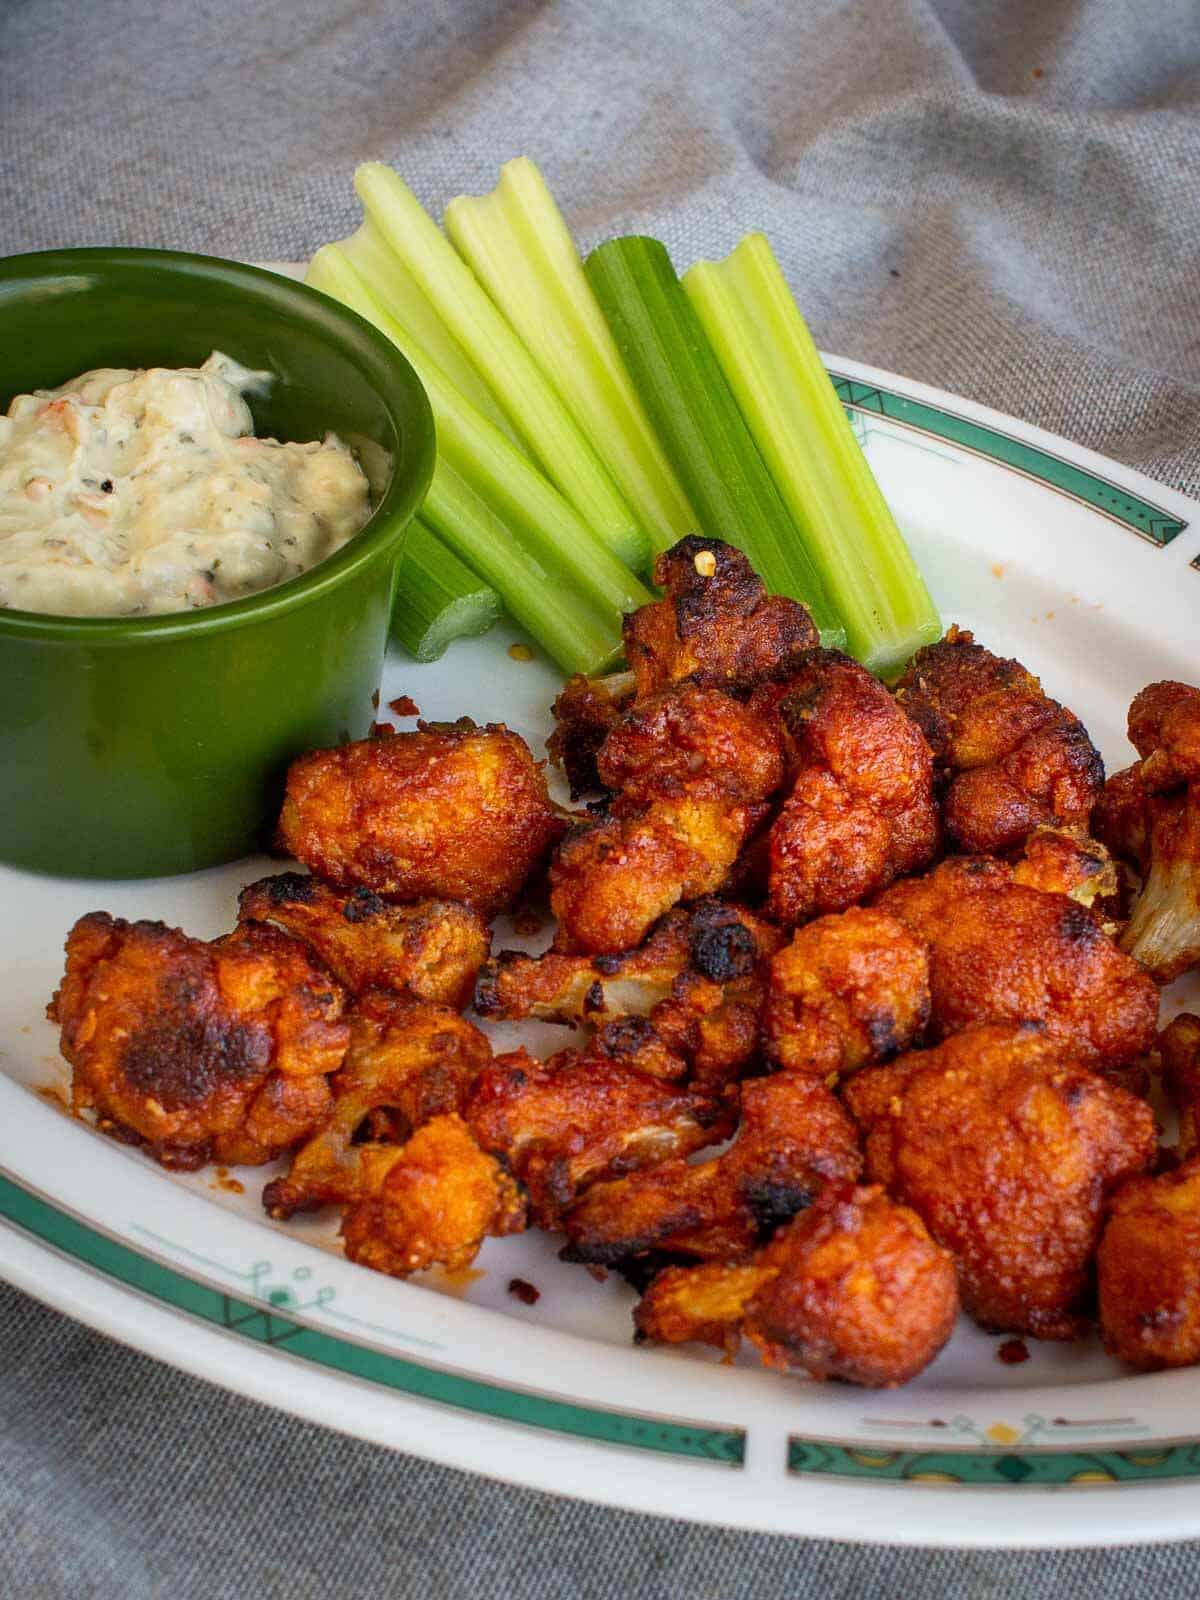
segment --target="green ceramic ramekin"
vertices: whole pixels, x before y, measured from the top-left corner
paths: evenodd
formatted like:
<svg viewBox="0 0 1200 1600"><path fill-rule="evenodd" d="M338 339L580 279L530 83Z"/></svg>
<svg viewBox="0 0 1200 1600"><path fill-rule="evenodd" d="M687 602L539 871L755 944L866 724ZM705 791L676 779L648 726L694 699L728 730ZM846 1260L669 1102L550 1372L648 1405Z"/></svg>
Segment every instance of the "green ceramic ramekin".
<svg viewBox="0 0 1200 1600"><path fill-rule="evenodd" d="M131 619L71 618L0 609L0 860L54 874L118 878L181 873L246 855L264 842L277 812L285 766L298 752L367 733L382 665L397 565L406 529L426 490L434 461L434 424L423 388L401 354L365 321L319 293L265 271L213 258L149 250L91 249L33 254L0 261L0 409L17 393L54 385L95 366L198 365L215 349L276 377L267 398L250 400L258 434L307 441L332 430L355 448L371 483L373 514L363 530L328 560L287 583L241 600L188 613Z"/></svg>

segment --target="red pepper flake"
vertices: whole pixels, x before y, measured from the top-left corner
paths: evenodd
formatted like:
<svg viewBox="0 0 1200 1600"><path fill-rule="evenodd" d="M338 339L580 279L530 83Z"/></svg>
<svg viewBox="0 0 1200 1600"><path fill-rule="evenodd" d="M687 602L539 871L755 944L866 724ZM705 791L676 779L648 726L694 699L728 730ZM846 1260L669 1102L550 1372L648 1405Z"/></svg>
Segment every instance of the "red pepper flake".
<svg viewBox="0 0 1200 1600"><path fill-rule="evenodd" d="M388 707L396 716L404 718L420 716L420 709L410 696L404 694L388 702Z"/></svg>
<svg viewBox="0 0 1200 1600"><path fill-rule="evenodd" d="M999 1361L1006 1365L1014 1366L1022 1364L1030 1358L1030 1352L1024 1340L1020 1338L1013 1338L1004 1341L997 1349L996 1354Z"/></svg>
<svg viewBox="0 0 1200 1600"><path fill-rule="evenodd" d="M508 1292L525 1305L532 1306L540 1299L540 1292L534 1285L519 1277L513 1277L508 1284Z"/></svg>
<svg viewBox="0 0 1200 1600"><path fill-rule="evenodd" d="M388 737L396 735L397 731L393 723L387 722L374 722L371 727L370 736L374 738Z"/></svg>
<svg viewBox="0 0 1200 1600"><path fill-rule="evenodd" d="M1032 75L1035 79L1039 79L1043 77L1043 69L1039 68L1034 68L1032 71Z"/></svg>
<svg viewBox="0 0 1200 1600"><path fill-rule="evenodd" d="M373 709L378 710L380 703L380 692L378 688L372 693L371 702Z"/></svg>

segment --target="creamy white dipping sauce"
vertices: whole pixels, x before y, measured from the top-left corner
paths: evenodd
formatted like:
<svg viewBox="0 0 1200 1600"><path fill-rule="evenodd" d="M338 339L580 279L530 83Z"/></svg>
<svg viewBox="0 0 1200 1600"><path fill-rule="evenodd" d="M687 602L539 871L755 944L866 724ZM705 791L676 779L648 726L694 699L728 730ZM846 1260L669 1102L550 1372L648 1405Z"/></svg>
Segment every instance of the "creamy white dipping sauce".
<svg viewBox="0 0 1200 1600"><path fill-rule="evenodd" d="M121 616L176 612L217 604L279 584L324 560L358 532L370 515L368 482L350 450L332 433L320 442L296 443L256 438L246 396L271 381L215 351L200 368L91 371L57 388L16 397L0 420L0 607L72 616Z"/></svg>

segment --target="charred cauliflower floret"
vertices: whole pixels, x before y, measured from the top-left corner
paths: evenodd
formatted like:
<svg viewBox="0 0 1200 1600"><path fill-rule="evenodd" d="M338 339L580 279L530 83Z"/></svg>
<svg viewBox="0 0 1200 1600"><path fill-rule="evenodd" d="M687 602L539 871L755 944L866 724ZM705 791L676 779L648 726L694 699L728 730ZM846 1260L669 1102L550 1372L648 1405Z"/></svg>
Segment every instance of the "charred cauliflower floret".
<svg viewBox="0 0 1200 1600"><path fill-rule="evenodd" d="M308 1136L331 1102L328 1076L340 1066L349 1041L342 988L301 942L262 924L249 923L210 944L154 921L130 923L98 911L79 919L68 936L66 974L47 1011L61 1026L61 1050L73 1069L73 1107L94 1112L101 1128L129 1142L142 1143L162 1165L189 1171L206 1163L261 1164Z"/></svg>
<svg viewBox="0 0 1200 1600"><path fill-rule="evenodd" d="M514 951L503 952L480 971L475 1002L481 1015L519 1022L531 1017L553 1022L603 1025L619 1018L645 1019L664 1042L689 1064L693 1080L716 1083L734 1075L757 1051L764 990L764 964L783 939L774 927L739 906L708 898L666 914L639 948L617 954L591 956L563 954L552 950L537 957Z"/></svg>
<svg viewBox="0 0 1200 1600"><path fill-rule="evenodd" d="M894 918L879 910L855 908L821 918L796 931L791 942L772 958L764 1026L767 1056L787 1068L827 1078L831 1074L848 1074L870 1064L887 1061L913 1044L927 1023L930 1011L929 963L925 945Z"/></svg>
<svg viewBox="0 0 1200 1600"><path fill-rule="evenodd" d="M944 817L947 835L964 851L996 855L1016 848L1039 825L1085 825L1104 781L1103 764L1083 725L1073 713L1045 695L1038 680L1017 661L997 657L974 641L972 633L952 627L943 640L918 651L896 686L897 699L921 727L932 748L944 789Z"/></svg>
<svg viewBox="0 0 1200 1600"><path fill-rule="evenodd" d="M1129 737L1142 759L1110 780L1097 807L1093 826L1113 851L1136 867L1143 881L1121 941L1124 948L1145 965L1163 984L1200 965L1200 689L1168 680L1147 686L1132 702L1128 722Z"/></svg>
<svg viewBox="0 0 1200 1600"><path fill-rule="evenodd" d="M953 1258L934 1242L918 1216L876 1187L834 1187L788 1224L748 1262L668 1268L653 1279L634 1314L639 1336L657 1343L704 1342L732 1352L741 1334L756 1344L766 1365L782 1371L801 1371L819 1379L834 1378L870 1387L893 1387L908 1381L928 1366L949 1338L959 1309Z"/></svg>
<svg viewBox="0 0 1200 1600"><path fill-rule="evenodd" d="M499 1057L476 1078L464 1114L481 1148L500 1156L529 1193L531 1219L540 1227L556 1228L563 1213L586 1188L604 1178L686 1154L721 1136L724 1111L709 1095L685 1088L664 1075L661 1055L654 1053L655 1073L644 1072L628 1057L606 1056L598 1046L584 1051L563 1051L543 1062L521 1049Z"/></svg>
<svg viewBox="0 0 1200 1600"><path fill-rule="evenodd" d="M612 729L596 760L602 779L616 792L610 820L577 828L560 846L550 870L551 906L560 923L557 946L567 950L616 953L638 946L653 923L676 904L713 893L723 886L747 838L766 813L766 803L783 780L782 745L771 723L722 693L686 685L636 704Z"/></svg>
<svg viewBox="0 0 1200 1600"><path fill-rule="evenodd" d="M742 694L786 671L789 661L820 643L817 631L805 607L786 597L769 596L744 554L720 540L689 535L656 559L653 581L666 591L663 600L641 607L626 618L624 633L627 662L635 677L638 697L644 697L683 680Z"/></svg>
<svg viewBox="0 0 1200 1600"><path fill-rule="evenodd" d="M1158 1130L1146 1103L1109 1083L1039 1028L994 1024L958 1033L941 1045L859 1073L844 1088L846 1104L865 1134L868 1176L918 1213L935 1239L956 1257L964 1306L985 1328L1051 1339L1073 1339L1082 1332L1090 1262L1100 1236L1104 1195L1154 1162Z"/></svg>
<svg viewBox="0 0 1200 1600"><path fill-rule="evenodd" d="M521 1231L526 1223L520 1191L500 1162L480 1149L465 1122L453 1113L432 1118L400 1146L374 1144L364 1147L357 1189L344 1210L341 1231L347 1258L398 1278L439 1265L455 1271L471 1263L485 1238Z"/></svg>
<svg viewBox="0 0 1200 1600"><path fill-rule="evenodd" d="M501 725L478 726L464 718L456 724L418 723L418 730L312 752L296 760L289 770L278 833L285 848L322 878L342 889L364 888L395 899L441 898L466 902L488 917L507 906L543 859L562 827L549 801L544 776L521 737Z"/></svg>
<svg viewBox="0 0 1200 1600"><path fill-rule="evenodd" d="M369 1147L362 1136L379 1143L397 1144L434 1116L461 1111L474 1078L491 1059L491 1049L482 1033L453 1010L376 989L359 997L350 1014L350 1041L344 1064L331 1081L333 1101L320 1127L294 1155L287 1176L273 1180L264 1191L263 1204L279 1220L326 1203L346 1203L362 1190L363 1168Z"/></svg>
<svg viewBox="0 0 1200 1600"><path fill-rule="evenodd" d="M1040 1023L1073 1052L1101 1069L1119 1068L1145 1054L1153 1041L1158 1013L1158 990L1145 972L1112 941L1093 912L1064 895L1037 890L1015 882L1008 864L979 856L947 859L927 875L895 884L878 899L877 908L895 917L928 946L931 981L930 1037L938 1040L975 1024L1002 1021Z"/></svg>
<svg viewBox="0 0 1200 1600"><path fill-rule="evenodd" d="M842 911L931 861L938 846L939 826L933 795L932 757L921 732L872 674L845 655L825 650L811 652L789 679L756 698L756 706L774 703L794 746L793 785L769 834L768 915L789 927L823 913Z"/></svg>
<svg viewBox="0 0 1200 1600"><path fill-rule="evenodd" d="M489 940L486 924L476 910L452 901L424 900L407 905L389 904L368 888L340 892L307 874L287 872L245 886L239 898L239 919L268 923L306 941L352 994L377 987L409 993L420 999L459 1008L468 1004L477 972L488 954Z"/></svg>
<svg viewBox="0 0 1200 1600"><path fill-rule="evenodd" d="M669 1258L730 1260L746 1254L791 1216L804 1209L828 1183L854 1182L862 1165L855 1128L825 1084L807 1075L781 1072L742 1085L741 1119L736 1138L727 1150L701 1162L674 1160L592 1188L564 1219L568 1242L563 1259L636 1270L639 1260Z"/></svg>

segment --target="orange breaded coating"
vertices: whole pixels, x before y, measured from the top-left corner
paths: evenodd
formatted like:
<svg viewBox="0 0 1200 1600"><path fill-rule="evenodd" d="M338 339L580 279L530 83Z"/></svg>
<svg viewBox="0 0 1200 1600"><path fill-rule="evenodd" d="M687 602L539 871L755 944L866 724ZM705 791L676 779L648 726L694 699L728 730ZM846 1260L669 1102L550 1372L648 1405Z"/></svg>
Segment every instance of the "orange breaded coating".
<svg viewBox="0 0 1200 1600"><path fill-rule="evenodd" d="M563 1252L564 1259L611 1266L632 1262L651 1253L702 1259L731 1260L751 1250L779 1224L809 1205L826 1184L856 1180L862 1161L855 1128L836 1099L819 1079L783 1071L742 1085L741 1121L735 1141L725 1152L699 1164L676 1160L592 1188L564 1219L569 1245Z"/></svg>
<svg viewBox="0 0 1200 1600"><path fill-rule="evenodd" d="M563 843L550 870L551 907L560 923L557 945L560 949L613 953L636 947L656 920L678 903L716 892L723 886L747 838L767 813L766 804L783 779L781 739L771 723L719 692L684 686L635 705L612 730L598 756L602 780L618 792L610 820L575 830Z"/></svg>
<svg viewBox="0 0 1200 1600"><path fill-rule="evenodd" d="M684 685L637 702L615 725L597 755L597 770L604 785L618 795L613 808L619 815L630 815L661 798L672 799L684 793L750 804L766 800L782 785L784 774L782 740L773 723L718 690Z"/></svg>
<svg viewBox="0 0 1200 1600"><path fill-rule="evenodd" d="M886 1061L912 1045L926 1025L930 1012L929 963L925 945L894 918L879 909L853 908L843 913L822 917L795 932L791 942L772 959L764 1023L767 1056L787 1068L827 1078L831 1074L847 1074L873 1063Z"/></svg>
<svg viewBox="0 0 1200 1600"><path fill-rule="evenodd" d="M1164 1090L1179 1116L1178 1149L1181 1156L1188 1157L1200 1153L1200 1016L1190 1013L1181 1013L1172 1020L1159 1036L1158 1047Z"/></svg>
<svg viewBox="0 0 1200 1600"><path fill-rule="evenodd" d="M97 911L78 920L68 936L65 976L46 1013L61 1026L61 1050L73 1069L74 1111L95 1111L100 1127L130 1142L143 1143L163 1166L189 1171L207 1163L256 1164L265 1163L309 1135L331 1101L327 1077L340 1065L348 1043L343 989L311 956L306 946L273 928L251 923L209 944L157 922L129 922Z"/></svg>
<svg viewBox="0 0 1200 1600"><path fill-rule="evenodd" d="M869 1387L894 1387L909 1381L930 1364L952 1333L959 1306L953 1257L935 1243L915 1212L890 1200L880 1187L837 1186L826 1191L747 1263L668 1268L653 1280L634 1314L640 1336L659 1342L706 1342L729 1351L743 1332L760 1350L765 1365L784 1371L801 1370L818 1379L835 1378Z"/></svg>
<svg viewBox="0 0 1200 1600"><path fill-rule="evenodd" d="M819 635L806 609L791 599L769 595L744 555L723 541L688 535L655 560L654 582L665 590L665 599L642 607L625 619L624 635L627 661L635 676L639 698L683 680L742 693L785 672L794 657L819 644Z"/></svg>
<svg viewBox="0 0 1200 1600"><path fill-rule="evenodd" d="M1090 908L1094 907L1101 912L1115 908L1119 900L1120 886L1116 865L1107 848L1080 828L1038 827L1025 840L1020 859L1013 863L1012 882L1049 893L1063 894Z"/></svg>
<svg viewBox="0 0 1200 1600"><path fill-rule="evenodd" d="M1131 704L1128 722L1129 736L1142 759L1108 782L1094 814L1096 833L1122 858L1134 864L1144 880L1120 943L1164 984L1200 965L1200 689L1170 680L1147 685Z"/></svg>
<svg viewBox="0 0 1200 1600"><path fill-rule="evenodd" d="M975 642L972 633L952 627L942 641L918 650L896 687L896 697L925 733L945 783L944 818L948 834L964 851L995 854L1014 849L1039 825L1085 825L1105 779L1102 761L1081 722L1067 709L1045 695L1038 680L1016 660L999 658Z"/></svg>
<svg viewBox="0 0 1200 1600"><path fill-rule="evenodd" d="M868 1176L918 1213L935 1239L956 1257L964 1306L986 1329L1068 1340L1081 1334L1090 1261L1101 1231L1103 1195L1122 1180L1151 1166L1158 1136L1151 1110L1140 1098L1110 1084L1037 1026L989 1025L959 1033L939 1046L854 1075L844 1087L845 1102L865 1133Z"/></svg>
<svg viewBox="0 0 1200 1600"><path fill-rule="evenodd" d="M425 900L402 906L387 903L366 887L342 893L306 874L287 872L245 886L239 897L239 919L266 922L306 941L352 994L376 987L408 992L423 1000L460 1008L470 1001L476 974L489 953L488 929L478 911L451 901Z"/></svg>
<svg viewBox="0 0 1200 1600"><path fill-rule="evenodd" d="M619 672L597 680L578 674L571 676L553 704L555 730L546 743L552 761L566 776L572 801L604 787L595 764L600 748L627 708L634 692L634 678L631 672Z"/></svg>
<svg viewBox="0 0 1200 1600"><path fill-rule="evenodd" d="M694 1151L722 1134L722 1108L710 1097L597 1051L563 1051L543 1062L521 1049L499 1057L476 1078L464 1114L481 1148L501 1156L529 1194L531 1219L540 1227L556 1228L562 1213L588 1186L602 1179Z"/></svg>
<svg viewBox="0 0 1200 1600"><path fill-rule="evenodd" d="M777 698L778 712L795 745L795 773L792 789L769 833L768 915L790 926L822 913L842 911L902 876L924 867L937 851L939 828L933 793L932 758L921 732L871 674L847 656L825 650L811 652Z"/></svg>
<svg viewBox="0 0 1200 1600"><path fill-rule="evenodd" d="M683 798L674 802L660 801L641 816L584 826L567 834L550 869L550 906L559 923L556 948L616 954L637 946L656 921L676 904L717 892L722 887L757 816L757 808L737 807L720 800Z"/></svg>
<svg viewBox="0 0 1200 1600"><path fill-rule="evenodd" d="M1154 1177L1137 1176L1122 1186L1111 1199L1107 1225L1096 1256L1100 1327L1104 1345L1111 1355L1145 1371L1193 1365L1200 1361L1200 1156L1191 1156L1178 1167Z"/></svg>
<svg viewBox="0 0 1200 1600"><path fill-rule="evenodd" d="M350 1013L350 1041L344 1065L331 1081L333 1101L321 1126L294 1155L286 1177L275 1179L264 1189L263 1204L279 1220L323 1204L348 1201L362 1190L362 1168L369 1145L356 1142L366 1130L374 1140L401 1141L433 1116L462 1110L473 1079L491 1059L491 1048L483 1034L453 1010L376 989L360 996Z"/></svg>
<svg viewBox="0 0 1200 1600"><path fill-rule="evenodd" d="M403 1146L366 1145L359 1192L344 1211L341 1232L348 1259L399 1278L438 1265L457 1271L473 1261L485 1237L522 1231L525 1213L517 1186L498 1161L481 1151L462 1118L448 1113L423 1124Z"/></svg>
<svg viewBox="0 0 1200 1600"><path fill-rule="evenodd" d="M551 950L537 957L514 951L503 952L480 971L475 1004L482 1015L516 1021L533 1017L546 1021L602 1023L614 1017L646 1018L669 1047L690 1063L695 1078L716 1082L731 1076L755 1053L764 992L763 965L783 940L777 929L741 907L706 897L688 908L671 910L655 927L644 944L633 950L613 955L567 955Z"/></svg>
<svg viewBox="0 0 1200 1600"><path fill-rule="evenodd" d="M507 906L544 857L562 828L548 798L544 776L523 740L502 725L479 727L465 718L454 724L419 723L416 731L355 742L302 756L290 767L278 832L283 846L313 871L341 889L363 887L400 899L442 898L466 902L488 917Z"/></svg>
<svg viewBox="0 0 1200 1600"><path fill-rule="evenodd" d="M1041 1023L1075 1052L1101 1068L1119 1066L1145 1053L1154 1038L1159 994L1150 978L1104 932L1096 915L1070 898L1014 884L1009 866L986 857L948 859L927 875L896 884L878 899L877 908L894 916L929 947L932 1003L929 1037L938 1040L975 1024L1004 1021Z"/></svg>

